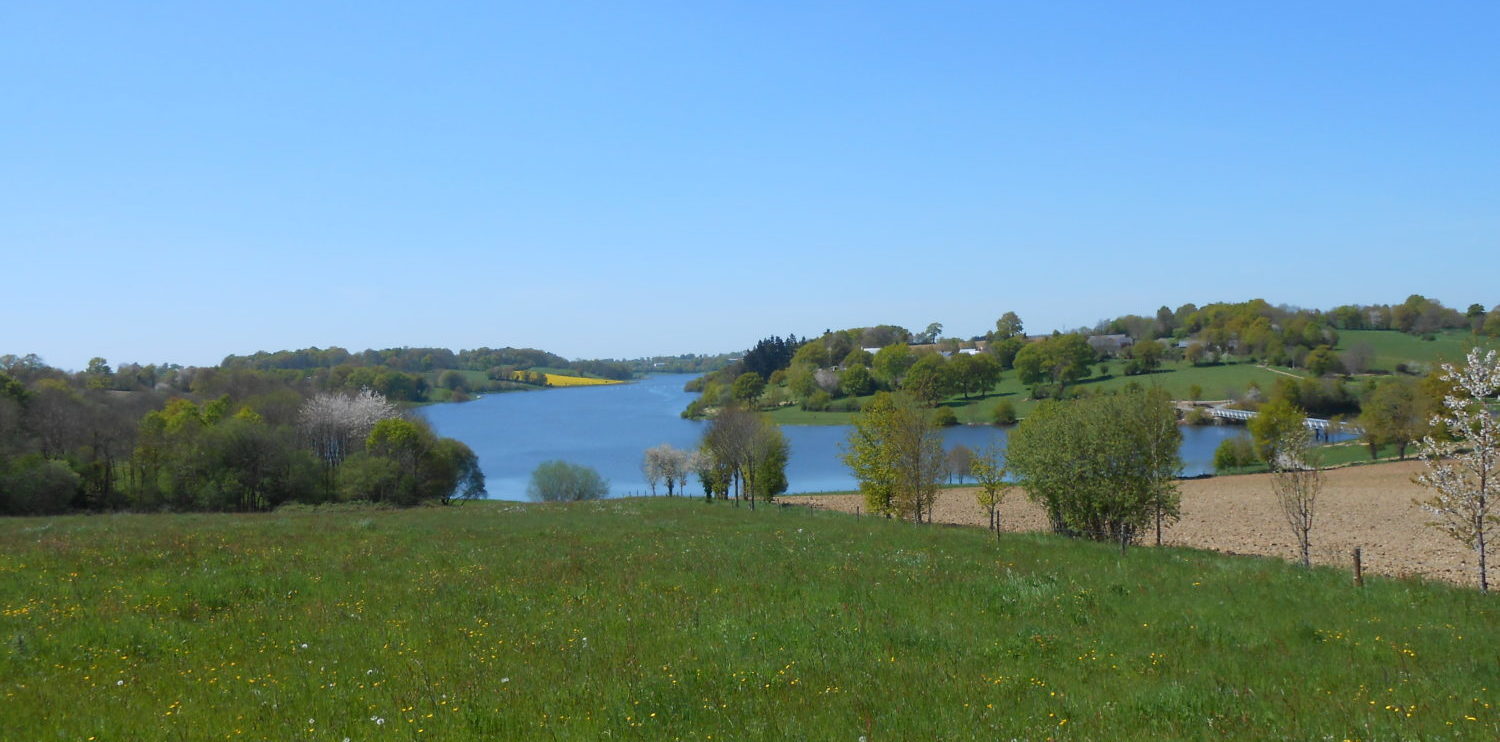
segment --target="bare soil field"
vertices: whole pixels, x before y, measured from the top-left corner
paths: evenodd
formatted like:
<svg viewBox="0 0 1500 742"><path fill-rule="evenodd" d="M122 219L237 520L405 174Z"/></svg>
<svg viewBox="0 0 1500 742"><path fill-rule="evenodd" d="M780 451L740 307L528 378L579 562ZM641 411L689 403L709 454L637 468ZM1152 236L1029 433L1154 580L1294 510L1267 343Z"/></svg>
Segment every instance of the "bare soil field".
<svg viewBox="0 0 1500 742"><path fill-rule="evenodd" d="M1311 538L1313 563L1350 567L1352 549L1361 547L1365 572L1396 577L1419 576L1477 587L1475 553L1426 524L1432 518L1413 502L1431 493L1411 480L1424 467L1420 462L1408 461L1329 469L1318 504ZM1230 553L1270 556L1292 560L1297 558L1296 542L1273 496L1269 473L1181 481L1182 520L1163 529L1163 543ZM975 500L975 488L948 488L941 493L933 513L935 522L983 527L988 519ZM1001 507L1003 530L1041 531L1048 529L1043 511L1016 488ZM863 505L860 494L787 497L785 502L852 513ZM1146 534L1143 543L1154 543L1154 532Z"/></svg>

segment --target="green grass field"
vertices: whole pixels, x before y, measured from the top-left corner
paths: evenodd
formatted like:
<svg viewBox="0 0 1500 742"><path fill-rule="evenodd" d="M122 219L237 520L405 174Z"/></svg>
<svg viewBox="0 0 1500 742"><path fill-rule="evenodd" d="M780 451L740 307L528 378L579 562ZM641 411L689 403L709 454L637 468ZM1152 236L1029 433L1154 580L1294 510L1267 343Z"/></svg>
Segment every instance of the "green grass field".
<svg viewBox="0 0 1500 742"><path fill-rule="evenodd" d="M1367 344L1374 352L1373 368L1387 373L1394 372L1396 364L1401 363L1434 366L1440 362L1462 363L1467 352L1478 341L1487 341L1468 332L1453 330L1442 332L1429 341L1416 336L1396 331L1364 330L1346 330L1339 333L1338 351L1343 352L1357 344Z"/></svg>
<svg viewBox="0 0 1500 742"><path fill-rule="evenodd" d="M1338 571L1179 549L1135 549L1122 558L1113 548L1038 535L990 534L789 508L749 509L666 498L558 506L474 503L452 508L250 515L105 515L0 521L1 739L523 740L970 739L1494 739L1500 735L1500 602L1467 589L1375 578L1361 591Z"/></svg>

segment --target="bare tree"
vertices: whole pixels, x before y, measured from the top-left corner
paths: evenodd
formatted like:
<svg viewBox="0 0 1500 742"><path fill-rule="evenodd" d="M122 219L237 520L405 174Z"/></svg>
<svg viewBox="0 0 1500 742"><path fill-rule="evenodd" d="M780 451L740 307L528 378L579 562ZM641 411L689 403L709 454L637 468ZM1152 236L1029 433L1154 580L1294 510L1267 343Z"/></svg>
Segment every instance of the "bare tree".
<svg viewBox="0 0 1500 742"><path fill-rule="evenodd" d="M961 485L966 477L974 475L972 471L975 455L971 449L962 444L956 444L946 452L945 467L949 483L952 484L955 476Z"/></svg>
<svg viewBox="0 0 1500 742"><path fill-rule="evenodd" d="M1302 565L1310 568L1310 533L1314 524L1316 502L1323 486L1323 474L1317 465L1311 431L1303 426L1283 432L1277 444L1275 459L1272 463L1272 485L1277 500L1298 543Z"/></svg>
<svg viewBox="0 0 1500 742"><path fill-rule="evenodd" d="M1361 374L1368 370L1375 357L1374 349L1369 343L1359 342L1351 345L1342 355L1342 360L1346 371L1352 374Z"/></svg>
<svg viewBox="0 0 1500 742"><path fill-rule="evenodd" d="M1494 350L1483 355L1475 348L1469 354L1462 369L1443 363L1441 379L1454 385L1452 391L1442 400L1447 413L1433 417L1432 425L1446 432L1450 439L1440 441L1430 434L1419 443L1420 455L1428 470L1416 477L1418 482L1435 490L1433 497L1421 503L1423 509L1437 517L1431 524L1476 551L1478 562L1479 588L1487 593L1487 550L1492 532L1500 519L1493 511L1497 471L1500 460L1500 424L1485 405L1500 389L1500 364Z"/></svg>

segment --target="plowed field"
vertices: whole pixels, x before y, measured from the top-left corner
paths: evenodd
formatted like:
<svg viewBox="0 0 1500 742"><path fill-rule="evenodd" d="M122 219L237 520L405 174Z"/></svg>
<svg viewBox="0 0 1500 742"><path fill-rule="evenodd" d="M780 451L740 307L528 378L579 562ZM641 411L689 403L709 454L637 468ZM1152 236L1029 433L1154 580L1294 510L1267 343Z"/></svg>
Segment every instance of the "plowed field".
<svg viewBox="0 0 1500 742"><path fill-rule="evenodd" d="M1365 572L1398 577L1416 575L1467 585L1477 585L1475 554L1426 523L1431 519L1413 500L1429 497L1429 491L1411 481L1424 465L1410 461L1329 470L1318 503L1312 537L1313 562L1349 567L1353 548L1361 547ZM1181 482L1182 519L1163 530L1163 543L1233 553L1297 559L1296 542L1274 498L1268 474L1215 477ZM935 522L985 526L986 514L975 502L975 488L944 489L934 511ZM1001 508L1003 529L1037 531L1047 529L1043 511L1015 489ZM851 513L863 504L859 494L791 497L786 501ZM1153 533L1146 535L1145 543L1154 543Z"/></svg>

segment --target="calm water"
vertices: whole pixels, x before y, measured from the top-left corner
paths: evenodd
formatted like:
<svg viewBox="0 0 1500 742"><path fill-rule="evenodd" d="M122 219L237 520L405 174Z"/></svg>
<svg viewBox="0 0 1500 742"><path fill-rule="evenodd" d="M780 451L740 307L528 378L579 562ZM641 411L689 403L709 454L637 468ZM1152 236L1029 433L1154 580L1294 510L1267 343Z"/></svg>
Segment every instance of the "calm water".
<svg viewBox="0 0 1500 742"><path fill-rule="evenodd" d="M491 498L523 501L530 472L543 460L562 459L595 468L610 481L613 496L645 493L648 489L638 467L646 448L665 442L684 449L695 447L706 423L681 419L679 413L695 395L681 391L689 375L657 375L633 384L495 394L467 403L429 406L423 411L439 435L456 438L468 444L480 458ZM848 436L848 426L784 426L792 450L787 472L791 492L850 490L858 486L839 457L841 444ZM1246 434L1244 427L1184 427L1183 455L1185 476L1210 472L1213 452L1222 440ZM1006 431L992 426L961 426L944 430L947 446L961 443L976 451L996 441L1003 449ZM695 479L689 482L689 492L702 494Z"/></svg>

